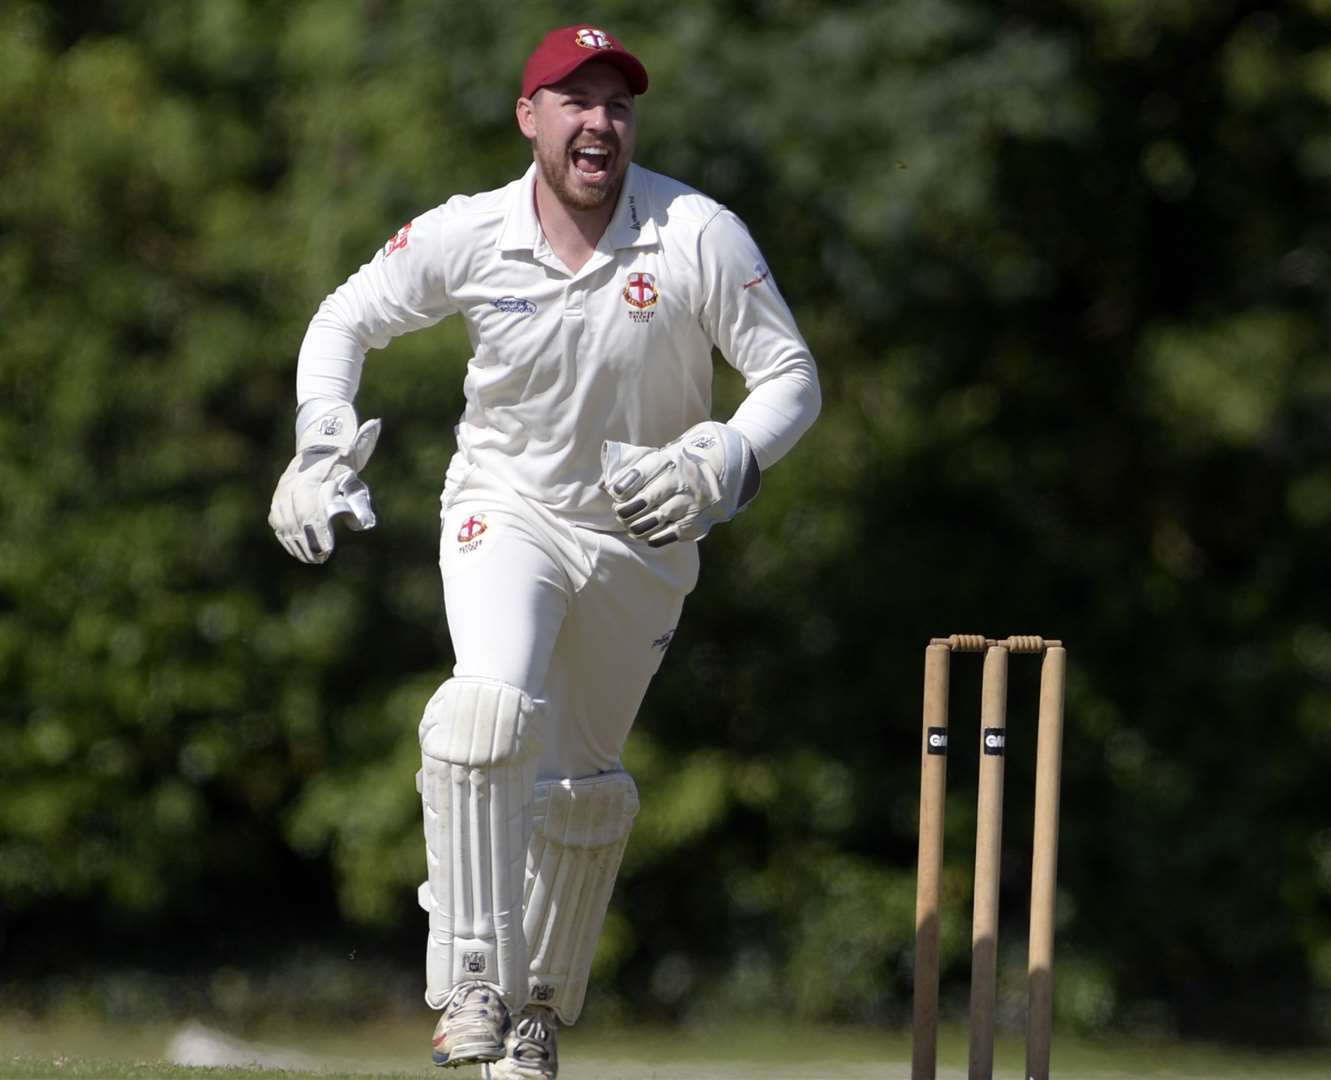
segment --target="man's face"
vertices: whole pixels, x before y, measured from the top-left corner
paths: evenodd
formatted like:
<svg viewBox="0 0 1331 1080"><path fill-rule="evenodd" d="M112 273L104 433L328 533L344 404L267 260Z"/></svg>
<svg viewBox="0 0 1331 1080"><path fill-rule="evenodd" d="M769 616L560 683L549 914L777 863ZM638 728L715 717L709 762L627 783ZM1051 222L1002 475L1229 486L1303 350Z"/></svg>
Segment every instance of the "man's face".
<svg viewBox="0 0 1331 1080"><path fill-rule="evenodd" d="M562 82L537 91L531 99L519 99L517 112L521 131L532 141L535 159L544 182L569 209L593 210L615 202L634 150L635 132L634 98L621 71L607 63L593 62L584 65Z"/></svg>

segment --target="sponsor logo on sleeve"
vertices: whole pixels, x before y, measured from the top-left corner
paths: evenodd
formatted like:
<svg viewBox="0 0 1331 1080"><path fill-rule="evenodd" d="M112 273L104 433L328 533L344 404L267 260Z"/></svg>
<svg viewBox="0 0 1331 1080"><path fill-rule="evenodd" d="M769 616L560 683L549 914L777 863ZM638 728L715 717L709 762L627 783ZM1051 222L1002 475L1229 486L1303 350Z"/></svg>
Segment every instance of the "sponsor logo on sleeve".
<svg viewBox="0 0 1331 1080"><path fill-rule="evenodd" d="M665 653L676 633L676 629L671 628L651 643L653 648Z"/></svg>
<svg viewBox="0 0 1331 1080"><path fill-rule="evenodd" d="M406 247L408 243L410 231L412 227L412 222L408 222L400 228L396 234L387 241L383 249L385 257L389 256L396 251Z"/></svg>

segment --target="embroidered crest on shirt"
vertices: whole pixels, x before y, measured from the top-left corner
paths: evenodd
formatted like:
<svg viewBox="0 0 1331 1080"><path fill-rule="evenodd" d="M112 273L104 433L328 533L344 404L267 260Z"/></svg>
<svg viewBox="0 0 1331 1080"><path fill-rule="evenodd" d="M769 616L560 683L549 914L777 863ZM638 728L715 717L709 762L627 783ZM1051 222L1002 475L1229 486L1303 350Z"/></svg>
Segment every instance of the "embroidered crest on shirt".
<svg viewBox="0 0 1331 1080"><path fill-rule="evenodd" d="M645 323L650 321L654 314L651 309L659 301L659 292L653 275L645 272L635 272L628 275L627 282L622 294L629 308L627 313L632 321Z"/></svg>
<svg viewBox="0 0 1331 1080"><path fill-rule="evenodd" d="M460 554L466 554L477 549L481 543L481 537L488 529L485 514L471 515L462 525L457 535L458 549Z"/></svg>
<svg viewBox="0 0 1331 1080"><path fill-rule="evenodd" d="M412 222L408 222L400 228L396 234L387 241L383 249L385 257L389 256L394 252L407 246L410 230L412 226Z"/></svg>

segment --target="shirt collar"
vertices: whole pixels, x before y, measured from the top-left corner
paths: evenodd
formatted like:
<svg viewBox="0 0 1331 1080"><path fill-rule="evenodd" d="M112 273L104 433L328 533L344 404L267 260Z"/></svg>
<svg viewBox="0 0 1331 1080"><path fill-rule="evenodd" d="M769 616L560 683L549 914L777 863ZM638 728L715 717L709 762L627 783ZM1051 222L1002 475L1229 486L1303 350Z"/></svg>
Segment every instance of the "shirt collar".
<svg viewBox="0 0 1331 1080"><path fill-rule="evenodd" d="M626 174L618 206L606 230L606 236L614 249L654 245L657 241L657 226L650 200L650 192L643 169L631 163Z"/></svg>
<svg viewBox="0 0 1331 1080"><path fill-rule="evenodd" d="M497 246L503 251L534 251L541 237L534 199L536 165L534 160L517 184Z"/></svg>
<svg viewBox="0 0 1331 1080"><path fill-rule="evenodd" d="M644 171L631 162L626 174L619 202L599 246L603 248L607 242L612 249L647 246L657 244L657 228ZM543 242L534 200L536 165L534 161L515 186L514 196L498 241L499 250L535 252Z"/></svg>

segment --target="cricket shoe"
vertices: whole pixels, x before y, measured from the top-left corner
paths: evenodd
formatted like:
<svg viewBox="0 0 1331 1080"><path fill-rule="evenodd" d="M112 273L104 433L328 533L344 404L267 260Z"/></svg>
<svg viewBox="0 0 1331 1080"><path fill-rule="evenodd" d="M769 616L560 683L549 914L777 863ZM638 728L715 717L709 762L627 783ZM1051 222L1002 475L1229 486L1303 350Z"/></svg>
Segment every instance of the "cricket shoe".
<svg viewBox="0 0 1331 1080"><path fill-rule="evenodd" d="M445 1000L442 1013L434 1032L432 1048L432 1060L435 1065L449 1067L497 1061L505 1055L505 1039L511 1028L510 1016L497 988L490 984L478 981L457 984Z"/></svg>
<svg viewBox="0 0 1331 1080"><path fill-rule="evenodd" d="M555 1080L558 1072L558 1056L556 1042L556 1019L547 1008L529 1007L520 1013L507 1037L504 1057L494 1064L483 1066L482 1080Z"/></svg>

